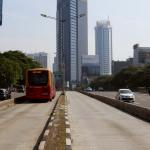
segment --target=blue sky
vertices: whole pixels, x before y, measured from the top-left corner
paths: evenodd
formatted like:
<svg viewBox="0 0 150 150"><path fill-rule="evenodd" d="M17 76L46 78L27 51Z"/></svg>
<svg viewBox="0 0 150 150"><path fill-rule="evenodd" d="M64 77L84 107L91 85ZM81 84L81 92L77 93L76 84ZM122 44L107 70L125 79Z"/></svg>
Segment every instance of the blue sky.
<svg viewBox="0 0 150 150"><path fill-rule="evenodd" d="M40 17L40 13L44 13L52 16L56 16L56 0L4 0L3 15L3 26L0 27L0 50L4 51L12 49L13 50L21 50L24 52L37 52L41 51L50 52L52 56L55 52L56 46L56 36L55 21ZM89 41L89 50L90 54L93 54L95 49L95 39L94 28L96 24L96 21L105 19L109 16L113 30L113 58L116 60L124 60L129 57L133 55L133 50L132 48L133 44L138 43L142 46L150 46L150 42L149 38L150 32L150 14L149 10L150 2L149 0L125 0L127 1L119 0L88 0L88 17Z"/></svg>

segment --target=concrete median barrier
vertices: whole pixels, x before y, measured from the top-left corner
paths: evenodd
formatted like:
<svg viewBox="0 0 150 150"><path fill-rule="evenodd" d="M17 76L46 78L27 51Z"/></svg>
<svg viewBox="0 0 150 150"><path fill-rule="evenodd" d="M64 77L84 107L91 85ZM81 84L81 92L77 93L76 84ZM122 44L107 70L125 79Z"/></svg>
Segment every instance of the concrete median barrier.
<svg viewBox="0 0 150 150"><path fill-rule="evenodd" d="M14 99L8 99L10 100L5 100L0 102L0 108L7 107L11 107L9 106L14 105Z"/></svg>
<svg viewBox="0 0 150 150"><path fill-rule="evenodd" d="M25 96L20 96L22 97L19 97L11 99L5 100L0 102L0 108L6 108L14 105L15 104L23 103L25 100Z"/></svg>
<svg viewBox="0 0 150 150"><path fill-rule="evenodd" d="M150 109L148 108L141 107L131 103L127 103L114 99L109 98L107 97L96 95L89 93L85 93L87 92L80 91L80 93L81 93L96 99L102 102L112 106L125 112L137 117L146 121L150 122Z"/></svg>

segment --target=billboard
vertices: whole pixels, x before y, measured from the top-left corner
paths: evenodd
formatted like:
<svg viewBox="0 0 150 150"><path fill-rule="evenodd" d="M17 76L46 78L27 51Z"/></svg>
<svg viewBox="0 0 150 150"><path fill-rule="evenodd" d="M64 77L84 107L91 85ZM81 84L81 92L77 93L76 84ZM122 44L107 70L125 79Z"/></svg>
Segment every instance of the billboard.
<svg viewBox="0 0 150 150"><path fill-rule="evenodd" d="M3 0L0 0L0 25L2 25L2 12Z"/></svg>

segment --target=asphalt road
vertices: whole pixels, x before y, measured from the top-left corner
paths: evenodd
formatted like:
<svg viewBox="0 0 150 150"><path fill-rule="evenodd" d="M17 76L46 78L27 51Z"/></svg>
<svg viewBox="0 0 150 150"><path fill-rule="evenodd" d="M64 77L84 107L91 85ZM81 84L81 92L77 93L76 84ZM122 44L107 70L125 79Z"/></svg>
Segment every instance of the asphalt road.
<svg viewBox="0 0 150 150"><path fill-rule="evenodd" d="M134 104L142 107L150 108L150 95L148 93L144 93L134 92L135 96L135 100ZM108 92L102 91L99 91L95 92L89 92L97 95L105 96L108 97L116 99L115 98L117 92L108 91L110 92Z"/></svg>
<svg viewBox="0 0 150 150"><path fill-rule="evenodd" d="M56 101L56 99L60 93L57 93L57 95L55 99L51 102L45 103L27 103L14 105L14 106L7 109L3 110L0 111L0 149L3 150L32 150L38 138L41 133L44 126L53 108Z"/></svg>
<svg viewBox="0 0 150 150"><path fill-rule="evenodd" d="M79 93L75 92L67 92L68 113L69 115L70 122L71 128L71 134L73 141L72 146L73 150L150 150L150 124L134 117L110 106L100 102L94 99Z"/></svg>

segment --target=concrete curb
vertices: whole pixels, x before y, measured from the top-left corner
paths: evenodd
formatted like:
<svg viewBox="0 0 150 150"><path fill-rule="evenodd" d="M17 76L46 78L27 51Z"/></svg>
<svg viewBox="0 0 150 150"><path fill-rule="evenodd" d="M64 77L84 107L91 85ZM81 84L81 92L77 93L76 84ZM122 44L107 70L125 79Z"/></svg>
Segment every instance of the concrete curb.
<svg viewBox="0 0 150 150"><path fill-rule="evenodd" d="M8 107L15 104L14 101L14 99L8 99L10 100L5 100L0 102L0 107L5 107L3 106Z"/></svg>
<svg viewBox="0 0 150 150"><path fill-rule="evenodd" d="M144 108L130 103L126 103L118 100L109 98L107 97L96 95L93 94L80 91L79 92L85 95L89 96L98 100L102 102L112 106L125 112L132 115L137 117L148 122L150 122L150 109L148 108Z"/></svg>
<svg viewBox="0 0 150 150"><path fill-rule="evenodd" d="M22 96L18 97L6 100L2 101L0 101L0 109L4 107L8 108L9 107L14 105L17 104L23 103L25 100L25 96Z"/></svg>
<svg viewBox="0 0 150 150"><path fill-rule="evenodd" d="M68 108L66 102L67 104L66 100L67 102L67 98L65 95L65 117L66 131L66 150L72 150L72 146L71 133L70 125L68 115Z"/></svg>
<svg viewBox="0 0 150 150"><path fill-rule="evenodd" d="M53 113L48 125L44 133L41 141L39 145L38 150L44 150L45 149L46 141L47 143L47 138L49 134L49 129L48 128L53 125L53 122L55 118L55 113ZM54 112L56 108L54 108L54 111L52 112Z"/></svg>
<svg viewBox="0 0 150 150"><path fill-rule="evenodd" d="M52 111L50 114L50 115L44 127L42 132L39 137L33 149L34 150L44 150L45 148L46 143L48 135L49 135L49 127L52 127L53 126L53 122L55 118L56 106L57 108L58 101L61 95L62 94L60 94L57 99Z"/></svg>

